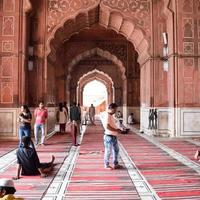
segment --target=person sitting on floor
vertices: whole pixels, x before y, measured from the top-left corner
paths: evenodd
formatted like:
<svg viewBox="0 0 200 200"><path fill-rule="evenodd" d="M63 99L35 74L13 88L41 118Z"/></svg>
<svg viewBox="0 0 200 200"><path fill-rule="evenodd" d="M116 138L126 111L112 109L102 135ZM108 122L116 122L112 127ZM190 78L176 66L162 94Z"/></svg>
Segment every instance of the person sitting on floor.
<svg viewBox="0 0 200 200"><path fill-rule="evenodd" d="M118 126L121 131L121 134L127 134L128 133L130 129L126 127L123 123L123 117L121 111L118 111L116 115L116 118L118 122L117 121Z"/></svg>
<svg viewBox="0 0 200 200"><path fill-rule="evenodd" d="M47 174L51 171L53 167L53 163L55 159L55 158L52 154L52 158L51 162L47 163L40 163L36 150L30 147L30 137L24 136L22 139L23 147L20 147L17 151L17 164L18 162L17 171L17 176L13 178L15 179L15 180L20 178L20 174L26 176L37 175L41 175L42 178L47 176Z"/></svg>
<svg viewBox="0 0 200 200"><path fill-rule="evenodd" d="M14 197L14 193L16 192L16 189L15 189L13 180L9 179L8 179L2 178L4 179L0 179L0 200L23 200L23 198L18 198Z"/></svg>
<svg viewBox="0 0 200 200"><path fill-rule="evenodd" d="M128 123L129 125L133 125L135 122L134 118L134 114L133 113L129 113L131 114L128 116Z"/></svg>

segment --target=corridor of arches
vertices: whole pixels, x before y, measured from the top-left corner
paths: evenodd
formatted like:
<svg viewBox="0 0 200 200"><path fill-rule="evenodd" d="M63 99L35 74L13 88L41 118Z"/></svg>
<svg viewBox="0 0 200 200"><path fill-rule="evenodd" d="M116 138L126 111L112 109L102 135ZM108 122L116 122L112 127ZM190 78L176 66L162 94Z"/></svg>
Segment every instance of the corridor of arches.
<svg viewBox="0 0 200 200"><path fill-rule="evenodd" d="M48 118L45 125L45 133L48 145L37 149L42 159L47 160L50 151L56 155L56 166L52 175L46 179L33 178L24 178L15 183L19 189L26 186L24 191L16 193L30 199L82 199L113 199L198 199L199 193L199 164L193 158L194 151L200 146L199 142L200 130L200 70L200 0L55 0L0 0L0 172L0 177L14 175L15 151L17 147L19 126L18 119L21 105L27 104L32 113L40 101L44 101L48 112ZM101 162L103 151L102 139L103 129L98 117L100 113L106 111L107 106L112 102L116 103L123 116L123 122L126 126L129 113L134 113L135 123L131 128L131 133L126 136L120 135L120 161L125 168L118 173L114 172L107 172L102 169ZM55 132L56 114L59 102L67 102L68 109L75 102L80 104L82 111L86 111L91 104L95 105L97 113L98 122L96 126L83 126L84 134L80 136L81 146L77 148L71 146L71 137L69 133L62 135ZM31 123L33 137L34 135L33 127L35 122L34 115ZM38 179L41 181L41 189L37 185ZM189 187L192 192L186 191ZM29 194L30 188L34 191Z"/></svg>
<svg viewBox="0 0 200 200"><path fill-rule="evenodd" d="M81 79L94 79L95 76L106 84L108 92L108 102L114 101L120 106L125 122L129 113L133 112L141 130L146 134L168 137L188 137L199 136L199 72L198 68L199 64L198 53L199 49L198 34L197 30L199 1L185 0L154 1L150 0L142 1L135 0L131 3L126 0L116 0L112 1L100 0L60 0L56 1L50 0L21 0L17 3L13 0L0 0L0 11L3 17L1 37L1 76L0 121L2 125L0 129L0 138L16 139L18 129L17 120L20 104L28 104L32 110L36 107L39 101L44 100L49 112L49 118L47 124L47 135L53 130L55 122L55 113L56 107L60 101L66 101L68 106L74 101L81 101ZM157 123L157 128L149 129L149 115L153 109ZM173 18L177 15L177 24Z"/></svg>

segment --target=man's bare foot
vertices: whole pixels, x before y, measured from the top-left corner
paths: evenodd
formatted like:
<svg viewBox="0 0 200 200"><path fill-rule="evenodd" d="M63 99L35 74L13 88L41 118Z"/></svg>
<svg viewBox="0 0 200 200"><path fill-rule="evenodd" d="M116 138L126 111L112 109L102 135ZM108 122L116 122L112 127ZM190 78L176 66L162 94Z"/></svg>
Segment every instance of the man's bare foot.
<svg viewBox="0 0 200 200"><path fill-rule="evenodd" d="M197 150L194 156L195 159L199 161L200 153L200 151L198 150Z"/></svg>

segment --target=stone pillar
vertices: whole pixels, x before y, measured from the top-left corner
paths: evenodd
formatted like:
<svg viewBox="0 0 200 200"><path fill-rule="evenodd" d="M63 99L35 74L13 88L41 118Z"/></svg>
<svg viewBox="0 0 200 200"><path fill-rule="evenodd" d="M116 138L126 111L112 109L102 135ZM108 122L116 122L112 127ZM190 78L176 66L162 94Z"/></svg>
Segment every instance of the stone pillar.
<svg viewBox="0 0 200 200"><path fill-rule="evenodd" d="M30 95L34 100L35 98L35 102L32 102L35 104L42 100L46 101L47 89L47 76L48 72L47 67L47 62L45 54L46 34L46 12L47 2L44 0L40 0L42 1L36 1L33 6L34 12L30 19L31 21L30 38L29 45L34 47L34 66L33 71L28 75L33 76L34 76L34 80L33 78L31 79L32 83L29 89L34 93ZM34 91L32 91L32 87L34 87L37 89Z"/></svg>
<svg viewBox="0 0 200 200"><path fill-rule="evenodd" d="M153 81L153 63L152 59L150 59L141 66L141 70L140 87L141 100L140 115L140 130L146 133L147 133L151 134L149 128L148 130L149 114L149 109L154 106L153 105L154 98Z"/></svg>

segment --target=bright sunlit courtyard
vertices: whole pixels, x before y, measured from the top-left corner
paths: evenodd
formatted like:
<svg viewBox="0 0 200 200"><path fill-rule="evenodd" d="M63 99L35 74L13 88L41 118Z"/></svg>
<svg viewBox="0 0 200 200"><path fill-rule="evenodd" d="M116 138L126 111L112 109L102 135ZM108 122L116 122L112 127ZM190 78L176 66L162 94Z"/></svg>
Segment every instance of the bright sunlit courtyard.
<svg viewBox="0 0 200 200"><path fill-rule="evenodd" d="M95 80L90 82L84 87L83 94L83 106L88 107L92 104L96 107L102 104L107 102L107 90L105 85L99 81Z"/></svg>

